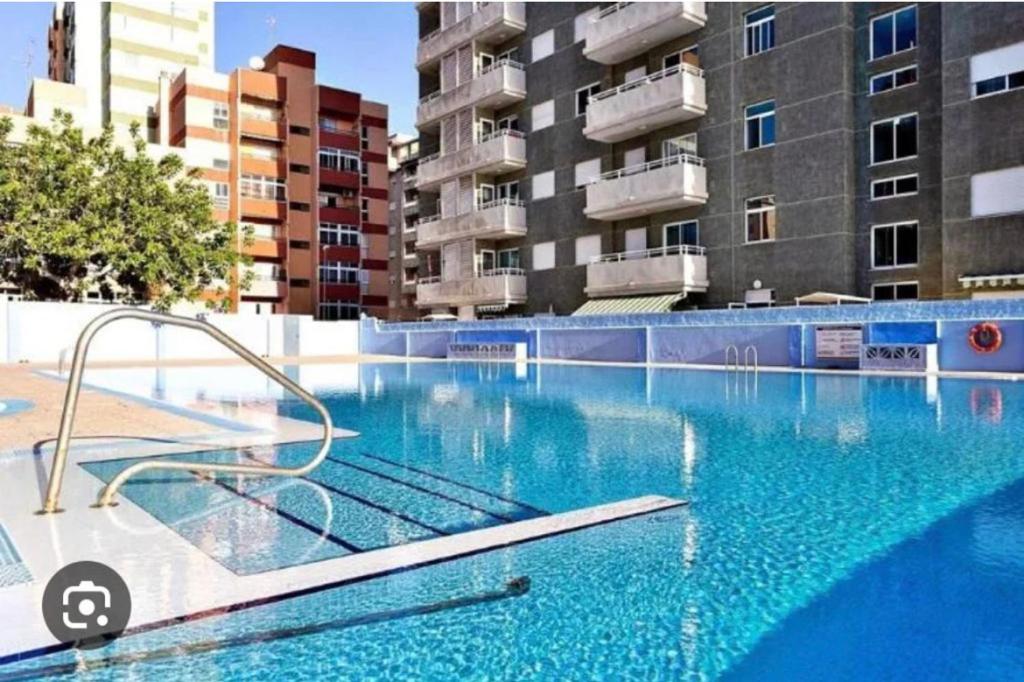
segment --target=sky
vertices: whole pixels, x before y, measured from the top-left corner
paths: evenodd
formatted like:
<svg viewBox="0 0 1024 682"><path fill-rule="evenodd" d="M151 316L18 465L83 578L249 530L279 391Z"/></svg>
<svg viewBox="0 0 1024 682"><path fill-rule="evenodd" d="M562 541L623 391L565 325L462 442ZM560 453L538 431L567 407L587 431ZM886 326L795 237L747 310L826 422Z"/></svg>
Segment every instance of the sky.
<svg viewBox="0 0 1024 682"><path fill-rule="evenodd" d="M251 56L266 54L275 43L282 43L317 52L317 80L322 84L360 92L367 98L388 104L391 132L415 133L414 124L418 88L415 61L417 38L417 14L411 3L217 3L215 11L215 66L218 71L227 72L247 64ZM27 74L45 78L47 61L46 29L52 14L52 3L0 3L0 103L22 108L27 98Z"/></svg>

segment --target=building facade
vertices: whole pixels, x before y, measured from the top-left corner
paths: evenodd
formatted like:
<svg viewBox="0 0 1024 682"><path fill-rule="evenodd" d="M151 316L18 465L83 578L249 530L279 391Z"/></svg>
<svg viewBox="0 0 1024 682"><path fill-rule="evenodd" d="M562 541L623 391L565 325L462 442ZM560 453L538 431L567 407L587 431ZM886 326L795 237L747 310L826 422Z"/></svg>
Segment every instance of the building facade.
<svg viewBox="0 0 1024 682"><path fill-rule="evenodd" d="M231 309L239 312L309 314L325 319L353 319L364 313L385 318L388 313L388 231L387 106L366 100L358 93L317 84L315 53L280 45L249 66L224 75L213 70L213 3L58 2L49 31L50 79L74 85L65 91L35 83L47 92L61 92L74 106L76 121L89 131L110 123L118 139L125 140L131 123L138 123L152 154L179 153L189 167L199 169L212 194L217 217L251 229L254 243L239 246L253 261L249 278L240 270L229 285ZM48 120L52 113L32 112L31 97L27 117Z"/></svg>
<svg viewBox="0 0 1024 682"><path fill-rule="evenodd" d="M881 300L1023 294L1024 257L1013 246L1024 234L1024 131L1015 123L1024 104L1024 6L950 3L540 3L492 3L419 3L420 33L417 56L421 98L417 113L422 153L417 183L423 216L415 229L420 258L416 305L424 312L457 312L463 317L782 303L819 290Z"/></svg>
<svg viewBox="0 0 1024 682"><path fill-rule="evenodd" d="M416 249L416 225L420 219L419 193L416 186L419 152L419 140L413 136L393 133L389 138L389 182L390 186L389 219L389 320L407 320L416 319L418 315L415 298L419 259Z"/></svg>

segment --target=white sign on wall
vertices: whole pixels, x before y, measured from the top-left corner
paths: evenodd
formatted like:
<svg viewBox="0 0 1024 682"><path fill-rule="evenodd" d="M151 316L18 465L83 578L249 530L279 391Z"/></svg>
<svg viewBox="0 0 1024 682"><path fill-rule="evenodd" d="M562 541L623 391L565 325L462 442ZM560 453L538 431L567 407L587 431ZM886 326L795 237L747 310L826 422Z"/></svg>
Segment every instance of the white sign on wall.
<svg viewBox="0 0 1024 682"><path fill-rule="evenodd" d="M861 325L846 325L844 326L820 326L815 328L815 345L817 359L858 359L860 355L860 348L863 336Z"/></svg>

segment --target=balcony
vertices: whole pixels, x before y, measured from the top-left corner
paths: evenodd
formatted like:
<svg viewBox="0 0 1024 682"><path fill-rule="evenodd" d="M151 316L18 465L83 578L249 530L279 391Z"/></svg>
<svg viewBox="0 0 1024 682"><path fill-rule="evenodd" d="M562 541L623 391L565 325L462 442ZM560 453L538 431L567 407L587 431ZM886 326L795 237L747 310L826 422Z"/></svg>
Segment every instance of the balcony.
<svg viewBox="0 0 1024 682"><path fill-rule="evenodd" d="M355 190L359 189L361 180L360 173L353 171L341 170L337 170L319 165L319 171L318 178L320 186L326 186L346 188Z"/></svg>
<svg viewBox="0 0 1024 682"><path fill-rule="evenodd" d="M419 280L416 290L418 307L453 307L475 305L508 305L526 303L526 277L523 270L516 268L504 268L487 271L469 279L441 281L439 277L423 278Z"/></svg>
<svg viewBox="0 0 1024 682"><path fill-rule="evenodd" d="M437 91L421 99L417 111L417 127L422 129L440 124L442 118L470 106L492 109L505 107L526 97L526 73L523 65L509 60L503 59L481 70L477 76L448 91Z"/></svg>
<svg viewBox="0 0 1024 682"><path fill-rule="evenodd" d="M626 83L616 88L599 93L591 98L586 113L586 125L583 132L587 138L606 143L618 142L669 125L699 117L706 113L705 77L702 70L689 64L683 63L643 78Z"/></svg>
<svg viewBox="0 0 1024 682"><path fill-rule="evenodd" d="M442 182L474 172L493 174L507 173L524 168L526 164L526 142L524 133L513 130L500 130L481 138L477 143L463 149L443 155L437 154L421 159L418 173L417 190L436 191Z"/></svg>
<svg viewBox="0 0 1024 682"><path fill-rule="evenodd" d="M286 294L287 284L282 273L265 274L256 272L254 275L248 287L241 292L243 297L264 298L284 298Z"/></svg>
<svg viewBox="0 0 1024 682"><path fill-rule="evenodd" d="M263 238L258 236L253 239L252 243L247 245L243 245L242 252L246 255L258 258L281 259L285 257L286 251L286 244L283 239L269 238Z"/></svg>
<svg viewBox="0 0 1024 682"><path fill-rule="evenodd" d="M424 70L436 67L442 56L456 48L473 40L487 44L503 43L526 29L526 11L525 2L490 2L478 6L477 10L460 21L446 28L439 29L420 39L417 49L416 65L419 70Z"/></svg>
<svg viewBox="0 0 1024 682"><path fill-rule="evenodd" d="M590 298L628 295L685 293L699 293L706 292L708 285L705 250L702 246L678 245L647 250L614 254L598 257L587 266L587 281L585 291Z"/></svg>
<svg viewBox="0 0 1024 682"><path fill-rule="evenodd" d="M407 200L403 202L403 216L409 216L418 215L420 211L420 204L418 199L413 199L411 200Z"/></svg>
<svg viewBox="0 0 1024 682"><path fill-rule="evenodd" d="M240 131L242 136L277 142L282 142L286 137L285 124L281 121L242 117L240 123Z"/></svg>
<svg viewBox="0 0 1024 682"><path fill-rule="evenodd" d="M597 180L586 187L586 202L585 214L591 218L601 220L619 220L673 209L703 205L707 202L706 171L703 158L680 154L603 174Z"/></svg>
<svg viewBox="0 0 1024 682"><path fill-rule="evenodd" d="M601 11L596 20L588 25L583 53L586 58L605 64L617 64L647 51L657 45L700 29L706 24L705 2L620 2Z"/></svg>
<svg viewBox="0 0 1024 682"><path fill-rule="evenodd" d="M284 200L276 200L254 197L243 196L241 199L241 215L244 217L265 219L282 221L287 217L287 206Z"/></svg>
<svg viewBox="0 0 1024 682"><path fill-rule="evenodd" d="M422 220L416 225L417 249L434 249L445 243L469 238L486 239L505 239L525 236L527 232L525 204L521 200L503 199L478 205L473 211L452 217L433 216Z"/></svg>
<svg viewBox="0 0 1024 682"><path fill-rule="evenodd" d="M241 173L283 178L287 176L287 164L285 160L247 154L240 154L240 161Z"/></svg>

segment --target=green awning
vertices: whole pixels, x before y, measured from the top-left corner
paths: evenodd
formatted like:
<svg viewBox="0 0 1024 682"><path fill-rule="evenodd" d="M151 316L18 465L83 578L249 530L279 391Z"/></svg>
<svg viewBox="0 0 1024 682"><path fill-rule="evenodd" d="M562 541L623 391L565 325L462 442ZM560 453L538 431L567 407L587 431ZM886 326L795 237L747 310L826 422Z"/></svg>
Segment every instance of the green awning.
<svg viewBox="0 0 1024 682"><path fill-rule="evenodd" d="M589 300L573 313L574 316L587 315L604 315L650 313L662 313L671 311L674 305L683 298L684 294L669 294L667 295L623 297L619 298L601 298Z"/></svg>

